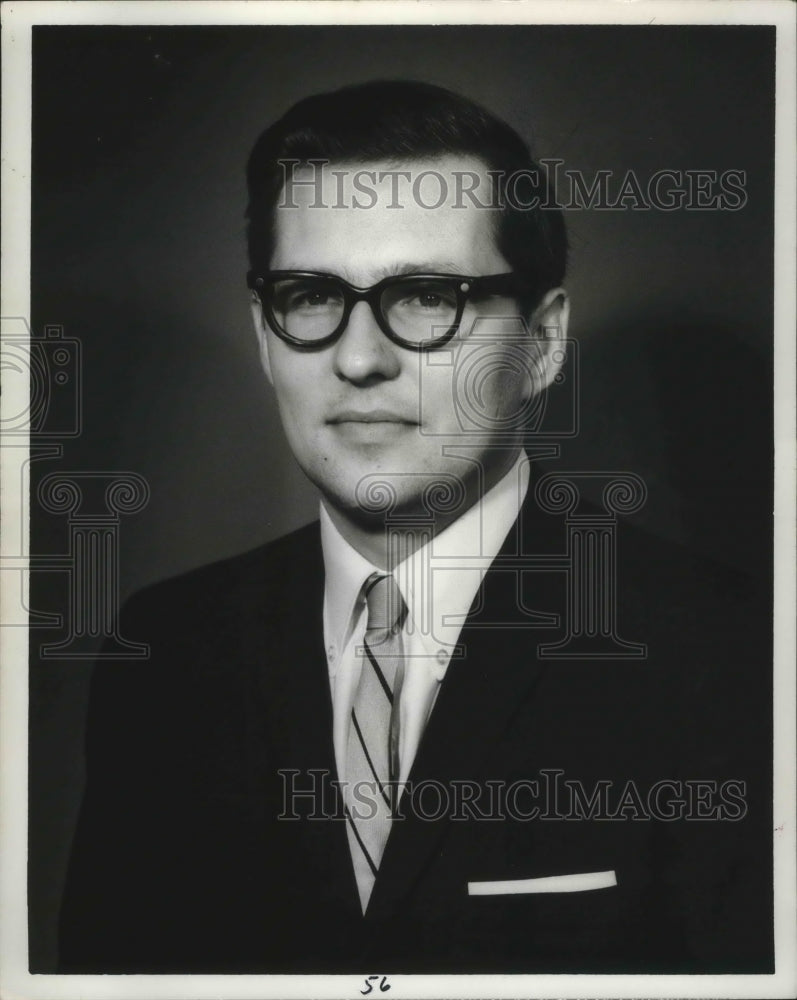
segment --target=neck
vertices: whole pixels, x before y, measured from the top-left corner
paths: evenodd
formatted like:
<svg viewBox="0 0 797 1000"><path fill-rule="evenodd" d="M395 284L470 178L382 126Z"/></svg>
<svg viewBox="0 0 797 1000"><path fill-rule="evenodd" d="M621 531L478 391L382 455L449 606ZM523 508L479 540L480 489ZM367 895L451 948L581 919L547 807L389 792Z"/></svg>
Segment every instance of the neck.
<svg viewBox="0 0 797 1000"><path fill-rule="evenodd" d="M465 490L464 502L450 512L439 512L422 519L416 519L418 514L427 512L420 506L411 513L417 516L405 529L399 523L388 531L384 520L352 516L350 512L336 507L326 496L321 500L331 520L343 538L361 555L378 568L390 570L452 524L476 503L505 476L517 460L520 448L512 453L499 465L486 472L482 481L477 475L462 480Z"/></svg>

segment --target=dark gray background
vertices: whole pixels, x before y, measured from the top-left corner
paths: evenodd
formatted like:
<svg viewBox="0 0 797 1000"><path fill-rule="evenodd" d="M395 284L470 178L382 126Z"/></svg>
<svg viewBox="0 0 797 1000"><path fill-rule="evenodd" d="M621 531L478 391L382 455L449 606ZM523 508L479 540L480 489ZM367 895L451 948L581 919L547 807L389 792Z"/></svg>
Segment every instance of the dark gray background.
<svg viewBox="0 0 797 1000"><path fill-rule="evenodd" d="M579 436L563 445L561 469L629 470L645 478L650 498L636 519L652 531L751 573L768 573L771 556L772 263L774 143L774 29L765 27L245 27L233 28L34 28L32 323L34 334L55 323L82 343L83 420L81 436L66 442L62 461L41 461L39 476L54 471L136 471L151 484L147 509L121 523L121 592L253 546L315 518L317 501L288 453L257 357L244 282L244 162L256 135L291 103L310 93L376 77L424 79L464 93L501 115L531 141L537 156L560 157L590 179L599 168L648 176L664 169L746 170L748 202L742 211L570 211L572 326L580 347L582 421ZM32 971L49 971L55 960L55 915L82 779L80 753L88 664L67 662L34 666L31 686L30 913ZM63 552L66 546L66 520L32 510L33 553ZM33 575L32 605L41 610L64 608L65 588L54 574Z"/></svg>

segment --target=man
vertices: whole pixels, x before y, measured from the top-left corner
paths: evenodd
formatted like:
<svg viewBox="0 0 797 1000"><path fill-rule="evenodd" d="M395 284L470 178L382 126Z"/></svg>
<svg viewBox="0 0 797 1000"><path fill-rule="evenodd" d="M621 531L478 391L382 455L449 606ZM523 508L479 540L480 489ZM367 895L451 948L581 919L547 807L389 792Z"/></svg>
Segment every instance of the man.
<svg viewBox="0 0 797 1000"><path fill-rule="evenodd" d="M62 912L61 969L93 972L754 972L771 968L767 761L755 734L769 725L766 683L751 689L746 668L768 662L756 588L623 526L616 555L600 511L564 503L591 531L574 534L532 460L548 452L532 437L540 399L562 369L568 318L564 226L538 167L515 131L469 101L433 86L398 82L365 84L300 102L259 138L248 164L250 285L256 334L292 452L321 495L320 521L268 546L150 588L125 608L123 633L151 645L147 664L111 662L95 671L88 725L88 782ZM602 647L566 649L572 618ZM573 550L587 545L592 579L574 578Z"/></svg>

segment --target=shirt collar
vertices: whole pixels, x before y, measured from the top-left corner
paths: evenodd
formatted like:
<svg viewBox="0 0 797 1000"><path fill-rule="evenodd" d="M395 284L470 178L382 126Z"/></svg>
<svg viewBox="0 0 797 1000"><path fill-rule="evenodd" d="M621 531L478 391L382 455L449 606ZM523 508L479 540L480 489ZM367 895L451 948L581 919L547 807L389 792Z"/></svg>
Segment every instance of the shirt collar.
<svg viewBox="0 0 797 1000"><path fill-rule="evenodd" d="M522 449L513 466L487 493L461 516L429 543L436 558L451 558L463 555L481 556L492 560L498 553L510 529L516 520L527 491L530 476L528 458Z"/></svg>
<svg viewBox="0 0 797 1000"><path fill-rule="evenodd" d="M383 572L353 548L342 536L332 521L322 502L320 512L321 543L325 570L324 624L326 641L334 648L326 648L331 668L344 647L353 629L363 602L360 593L364 582L373 573Z"/></svg>
<svg viewBox="0 0 797 1000"><path fill-rule="evenodd" d="M454 646L487 570L497 555L517 518L527 491L530 475L527 455L522 450L512 468L478 501L442 532L395 568L395 575L409 608L409 614L415 625L414 635L415 655L424 655L440 681L444 675Z"/></svg>
<svg viewBox="0 0 797 1000"><path fill-rule="evenodd" d="M449 620L457 634L469 610L487 567L496 556L516 519L528 488L529 468L526 453L522 450L512 468L476 503L442 532L396 567L393 572L409 610L410 619L416 623L416 632L427 651L440 661L439 627L430 632L419 626L433 613L435 622ZM334 672L334 665L355 627L364 603L360 596L363 583L371 574L384 572L355 550L342 536L321 502L320 509L321 540L325 571L324 626L330 672ZM428 566L431 559L468 559L472 560L471 564L463 563L463 572L454 571L435 573L434 608L423 608L423 602L428 600L428 587L418 586L417 569ZM449 662L445 656L442 673Z"/></svg>

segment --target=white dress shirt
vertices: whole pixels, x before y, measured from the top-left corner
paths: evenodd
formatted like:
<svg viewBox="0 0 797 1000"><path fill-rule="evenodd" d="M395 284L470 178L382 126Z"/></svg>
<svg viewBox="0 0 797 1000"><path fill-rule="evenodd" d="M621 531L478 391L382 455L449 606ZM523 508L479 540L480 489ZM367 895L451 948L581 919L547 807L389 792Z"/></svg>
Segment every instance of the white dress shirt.
<svg viewBox="0 0 797 1000"><path fill-rule="evenodd" d="M455 670L460 632L483 578L515 522L528 489L529 469L527 456L522 451L514 465L494 487L446 529L392 569L408 610L402 637L406 664L400 704L400 783L407 780L423 732L450 662ZM346 760L351 710L362 667L361 651L367 616L361 593L365 580L373 573L383 573L344 540L321 503L320 519L325 575L323 622L333 706L333 738L339 781L346 781Z"/></svg>

